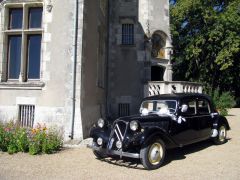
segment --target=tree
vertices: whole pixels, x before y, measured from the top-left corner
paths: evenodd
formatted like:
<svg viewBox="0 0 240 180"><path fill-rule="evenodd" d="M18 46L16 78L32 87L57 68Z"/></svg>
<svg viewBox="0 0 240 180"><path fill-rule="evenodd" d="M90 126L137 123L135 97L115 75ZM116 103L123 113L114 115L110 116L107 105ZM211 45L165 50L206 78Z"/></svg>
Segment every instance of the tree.
<svg viewBox="0 0 240 180"><path fill-rule="evenodd" d="M220 92L227 91L235 92L235 96L240 97L240 16L240 0L171 0L171 28L174 50L173 60L174 64L174 79L177 80L197 81L202 83L213 91L218 88Z"/></svg>

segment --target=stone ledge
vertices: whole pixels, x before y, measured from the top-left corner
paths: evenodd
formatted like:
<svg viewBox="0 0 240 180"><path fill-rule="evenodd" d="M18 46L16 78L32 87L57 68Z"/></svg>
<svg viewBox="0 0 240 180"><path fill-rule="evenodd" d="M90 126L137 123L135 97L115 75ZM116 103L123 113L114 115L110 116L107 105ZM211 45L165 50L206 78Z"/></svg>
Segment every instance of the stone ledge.
<svg viewBox="0 0 240 180"><path fill-rule="evenodd" d="M0 89L8 89L19 90L17 89L24 90L42 90L45 85L45 83L41 82L35 82L37 81L31 82L32 81L28 82L0 82Z"/></svg>
<svg viewBox="0 0 240 180"><path fill-rule="evenodd" d="M128 44L130 45L126 44L121 44L119 45L122 49L127 48L125 49L132 48L136 48L136 44Z"/></svg>
<svg viewBox="0 0 240 180"><path fill-rule="evenodd" d="M63 147L68 148L76 148L83 147L87 147L87 145L91 145L93 140L92 138L86 138L88 139L80 140L73 140L65 141Z"/></svg>

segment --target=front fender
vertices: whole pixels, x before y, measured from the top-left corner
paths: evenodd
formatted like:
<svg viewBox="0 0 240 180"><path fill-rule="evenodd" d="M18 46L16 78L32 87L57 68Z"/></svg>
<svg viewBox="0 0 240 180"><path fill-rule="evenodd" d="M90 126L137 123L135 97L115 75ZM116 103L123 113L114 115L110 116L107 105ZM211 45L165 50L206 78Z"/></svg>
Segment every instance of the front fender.
<svg viewBox="0 0 240 180"><path fill-rule="evenodd" d="M93 141L96 142L97 138L101 137L103 140L103 142L107 143L108 141L109 135L110 137L110 132L111 132L110 128L107 127L103 128L97 127L93 127L92 129L91 127L90 133L90 137L93 138Z"/></svg>
<svg viewBox="0 0 240 180"><path fill-rule="evenodd" d="M148 144L148 143L156 138L161 138L164 142L166 146L166 148L170 148L179 147L179 143L178 145L171 137L167 131L166 133L166 130L156 127L152 127L154 128L149 128L145 129L145 130L141 139L141 146L144 146Z"/></svg>

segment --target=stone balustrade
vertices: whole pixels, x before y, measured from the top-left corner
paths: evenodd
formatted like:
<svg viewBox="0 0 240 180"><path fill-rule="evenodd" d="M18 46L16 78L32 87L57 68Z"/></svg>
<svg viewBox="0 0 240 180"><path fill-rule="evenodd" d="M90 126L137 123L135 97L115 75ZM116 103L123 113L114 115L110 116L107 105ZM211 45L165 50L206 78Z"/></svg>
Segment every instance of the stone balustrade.
<svg viewBox="0 0 240 180"><path fill-rule="evenodd" d="M152 81L145 85L144 95L145 97L150 96L158 95L162 94L181 93L202 93L203 89L203 88L202 84L193 82L177 81Z"/></svg>

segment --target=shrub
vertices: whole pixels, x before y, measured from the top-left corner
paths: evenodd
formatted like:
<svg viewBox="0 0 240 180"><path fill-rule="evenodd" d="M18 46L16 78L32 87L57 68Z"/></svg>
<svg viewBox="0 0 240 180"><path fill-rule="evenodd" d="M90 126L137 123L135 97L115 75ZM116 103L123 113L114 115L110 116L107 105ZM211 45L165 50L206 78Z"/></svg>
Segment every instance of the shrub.
<svg viewBox="0 0 240 180"><path fill-rule="evenodd" d="M5 124L1 124L0 131L0 149L5 152L7 151L11 154L17 152L16 140L15 135L16 129L13 122L12 122Z"/></svg>
<svg viewBox="0 0 240 180"><path fill-rule="evenodd" d="M18 151L23 152L28 152L29 146L28 131L26 128L19 128L17 132L16 133L16 141L18 149Z"/></svg>
<svg viewBox="0 0 240 180"><path fill-rule="evenodd" d="M53 153L59 150L62 146L63 139L59 132L55 129L48 129L44 126L39 125L38 123L37 127L32 129L19 127L13 123L12 122L7 124L0 123L0 150L7 152L11 154L19 152L29 152L29 154L34 155L42 153L46 153L48 154Z"/></svg>
<svg viewBox="0 0 240 180"><path fill-rule="evenodd" d="M5 151L7 151L7 145L5 141L6 141L5 137L5 133L4 126L1 122L0 125L0 150Z"/></svg>
<svg viewBox="0 0 240 180"><path fill-rule="evenodd" d="M57 151L61 148L63 143L62 140L61 136L57 132L56 130L52 129L50 129L46 137L43 142L42 148L42 152L45 153L49 154L53 153Z"/></svg>
<svg viewBox="0 0 240 180"><path fill-rule="evenodd" d="M17 148L16 144L9 144L7 148L7 152L10 154L13 154L18 152L18 148Z"/></svg>
<svg viewBox="0 0 240 180"><path fill-rule="evenodd" d="M35 129L32 129L30 139L29 152L31 155L35 155L41 153L42 151L42 145L47 136L46 135L46 130L47 130L45 126L43 127L42 128L40 124L39 123Z"/></svg>
<svg viewBox="0 0 240 180"><path fill-rule="evenodd" d="M216 90L211 94L213 94L212 96L213 102L215 106L220 113L221 115L226 116L228 115L228 109L234 107L236 103L233 96L232 96L230 92L226 92L220 93L218 89Z"/></svg>
<svg viewBox="0 0 240 180"><path fill-rule="evenodd" d="M39 143L40 142L32 142L34 143L30 143L29 146L29 154L34 155L39 154L41 151L41 147Z"/></svg>

